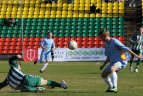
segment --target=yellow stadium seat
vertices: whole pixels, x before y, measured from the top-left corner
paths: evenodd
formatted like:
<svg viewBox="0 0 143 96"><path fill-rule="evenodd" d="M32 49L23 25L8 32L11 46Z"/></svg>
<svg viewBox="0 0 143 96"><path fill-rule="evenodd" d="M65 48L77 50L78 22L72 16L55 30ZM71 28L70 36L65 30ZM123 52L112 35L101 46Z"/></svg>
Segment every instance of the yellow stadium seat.
<svg viewBox="0 0 143 96"><path fill-rule="evenodd" d="M81 3L85 3L86 0L79 0L80 5Z"/></svg>
<svg viewBox="0 0 143 96"><path fill-rule="evenodd" d="M79 1L81 0L74 0L74 3L81 3Z"/></svg>
<svg viewBox="0 0 143 96"><path fill-rule="evenodd" d="M96 4L97 7L101 7L102 6L102 2L101 4L100 2Z"/></svg>
<svg viewBox="0 0 143 96"><path fill-rule="evenodd" d="M9 14L11 14L11 12L12 11L8 10L6 12L7 16ZM16 12L15 11L15 13L16 13Z"/></svg>
<svg viewBox="0 0 143 96"><path fill-rule="evenodd" d="M67 16L68 18L72 18L74 16L72 14L68 14Z"/></svg>
<svg viewBox="0 0 143 96"><path fill-rule="evenodd" d="M34 11L34 14L39 14L39 11Z"/></svg>
<svg viewBox="0 0 143 96"><path fill-rule="evenodd" d="M55 15L56 13L56 11L51 11L51 15Z"/></svg>
<svg viewBox="0 0 143 96"><path fill-rule="evenodd" d="M113 17L113 14L107 14L107 17Z"/></svg>
<svg viewBox="0 0 143 96"><path fill-rule="evenodd" d="M7 4L8 3L7 0L3 0L2 2L3 4Z"/></svg>
<svg viewBox="0 0 143 96"><path fill-rule="evenodd" d="M12 11L12 13L10 13L16 15L18 13L16 11Z"/></svg>
<svg viewBox="0 0 143 96"><path fill-rule="evenodd" d="M39 18L44 18L46 16L42 14L41 15L40 13Z"/></svg>
<svg viewBox="0 0 143 96"><path fill-rule="evenodd" d="M52 6L49 2L48 4L47 2L46 7L51 7Z"/></svg>
<svg viewBox="0 0 143 96"><path fill-rule="evenodd" d="M78 13L73 13L73 17L76 18L74 17L78 17Z"/></svg>
<svg viewBox="0 0 143 96"><path fill-rule="evenodd" d="M24 7L23 10L28 11L30 9L28 7Z"/></svg>
<svg viewBox="0 0 143 96"><path fill-rule="evenodd" d="M36 3L41 3L41 0L36 0L35 4Z"/></svg>
<svg viewBox="0 0 143 96"><path fill-rule="evenodd" d="M121 3L121 5L119 2L119 9L124 9L124 5L123 4L125 3Z"/></svg>
<svg viewBox="0 0 143 96"><path fill-rule="evenodd" d="M33 18L38 18L39 16L39 14L34 14Z"/></svg>
<svg viewBox="0 0 143 96"><path fill-rule="evenodd" d="M118 10L119 9L115 9L114 8L113 13L119 13Z"/></svg>
<svg viewBox="0 0 143 96"><path fill-rule="evenodd" d="M96 17L97 13L96 16L93 12L91 15L90 13L90 17Z"/></svg>
<svg viewBox="0 0 143 96"><path fill-rule="evenodd" d="M103 9L102 8L101 13L107 13L107 9L105 9L107 8Z"/></svg>
<svg viewBox="0 0 143 96"><path fill-rule="evenodd" d="M62 15L67 15L67 11L62 11Z"/></svg>
<svg viewBox="0 0 143 96"><path fill-rule="evenodd" d="M57 7L57 4L56 3L52 3L52 7Z"/></svg>
<svg viewBox="0 0 143 96"><path fill-rule="evenodd" d="M12 14L11 17L12 18L16 18L18 16L16 14Z"/></svg>
<svg viewBox="0 0 143 96"><path fill-rule="evenodd" d="M79 13L79 17L84 17L84 14L83 13Z"/></svg>
<svg viewBox="0 0 143 96"><path fill-rule="evenodd" d="M47 4L43 3L42 2L41 7L46 7L46 5Z"/></svg>
<svg viewBox="0 0 143 96"><path fill-rule="evenodd" d="M22 10L21 12L20 10L15 13L17 14L22 14Z"/></svg>
<svg viewBox="0 0 143 96"><path fill-rule="evenodd" d="M5 16L6 15L2 14L1 13L0 18L5 18Z"/></svg>
<svg viewBox="0 0 143 96"><path fill-rule="evenodd" d="M73 5L74 7L78 7L80 5L78 3L74 3Z"/></svg>
<svg viewBox="0 0 143 96"><path fill-rule="evenodd" d="M28 14L34 14L33 11L29 11Z"/></svg>
<svg viewBox="0 0 143 96"><path fill-rule="evenodd" d="M85 4L84 3L80 3L79 7L80 6L83 6L84 8Z"/></svg>
<svg viewBox="0 0 143 96"><path fill-rule="evenodd" d="M86 4L85 3L85 7L89 7L90 5L90 3Z"/></svg>
<svg viewBox="0 0 143 96"><path fill-rule="evenodd" d="M124 13L124 10L120 9L119 12L120 13Z"/></svg>
<svg viewBox="0 0 143 96"><path fill-rule="evenodd" d="M80 10L84 10L84 6L80 6L79 9Z"/></svg>
<svg viewBox="0 0 143 96"><path fill-rule="evenodd" d="M37 0L33 1L34 0L30 1L30 4L35 4L35 1Z"/></svg>
<svg viewBox="0 0 143 96"><path fill-rule="evenodd" d="M63 16L60 14L56 14L56 18L61 18Z"/></svg>
<svg viewBox="0 0 143 96"><path fill-rule="evenodd" d="M78 10L78 6L74 6L74 10Z"/></svg>
<svg viewBox="0 0 143 96"><path fill-rule="evenodd" d="M29 7L29 11L34 11L35 10L34 7Z"/></svg>
<svg viewBox="0 0 143 96"><path fill-rule="evenodd" d="M45 14L45 18L50 18L50 14ZM34 15L34 18L38 16Z"/></svg>
<svg viewBox="0 0 143 96"><path fill-rule="evenodd" d="M85 18L89 18L91 16L87 13L85 14L84 15Z"/></svg>
<svg viewBox="0 0 143 96"><path fill-rule="evenodd" d="M96 3L96 0L91 0L91 4L94 3Z"/></svg>
<svg viewBox="0 0 143 96"><path fill-rule="evenodd" d="M108 4L106 2L102 2L102 7L107 7Z"/></svg>
<svg viewBox="0 0 143 96"><path fill-rule="evenodd" d="M6 3L10 4L13 4L13 0L10 0Z"/></svg>
<svg viewBox="0 0 143 96"><path fill-rule="evenodd" d="M57 2L57 7L62 7L63 5L63 4L59 2L58 4Z"/></svg>
<svg viewBox="0 0 143 96"><path fill-rule="evenodd" d="M22 18L21 14L17 14L16 17L17 18Z"/></svg>
<svg viewBox="0 0 143 96"><path fill-rule="evenodd" d="M28 18L33 18L35 16L32 14L28 14Z"/></svg>
<svg viewBox="0 0 143 96"><path fill-rule="evenodd" d="M86 5L85 10L90 10L90 8L91 7L87 6Z"/></svg>
<svg viewBox="0 0 143 96"><path fill-rule="evenodd" d="M27 14L23 14L22 17L23 18L27 18L29 16Z"/></svg>
<svg viewBox="0 0 143 96"><path fill-rule="evenodd" d="M119 9L119 7L117 6L113 6L113 9Z"/></svg>
<svg viewBox="0 0 143 96"><path fill-rule="evenodd" d="M108 9L107 12L108 13L112 13L112 9Z"/></svg>
<svg viewBox="0 0 143 96"><path fill-rule="evenodd" d="M97 12L96 17L101 17L101 15L102 14L98 13Z"/></svg>
<svg viewBox="0 0 143 96"><path fill-rule="evenodd" d="M85 0L85 4L90 4L91 0Z"/></svg>
<svg viewBox="0 0 143 96"><path fill-rule="evenodd" d="M21 4L21 2L17 0L13 0L15 1L12 3L17 4Z"/></svg>
<svg viewBox="0 0 143 96"><path fill-rule="evenodd" d="M46 9L45 14L50 14L51 13L48 9L47 11Z"/></svg>
<svg viewBox="0 0 143 96"><path fill-rule="evenodd" d="M55 15L50 15L50 18L55 18L57 16Z"/></svg>
<svg viewBox="0 0 143 96"><path fill-rule="evenodd" d="M107 17L107 14L102 14L102 17Z"/></svg>
<svg viewBox="0 0 143 96"><path fill-rule="evenodd" d="M56 11L57 16L58 15L62 14L62 12L60 11Z"/></svg>
<svg viewBox="0 0 143 96"><path fill-rule="evenodd" d="M11 17L8 13L8 16L6 13L5 17L7 18L11 18Z"/></svg>

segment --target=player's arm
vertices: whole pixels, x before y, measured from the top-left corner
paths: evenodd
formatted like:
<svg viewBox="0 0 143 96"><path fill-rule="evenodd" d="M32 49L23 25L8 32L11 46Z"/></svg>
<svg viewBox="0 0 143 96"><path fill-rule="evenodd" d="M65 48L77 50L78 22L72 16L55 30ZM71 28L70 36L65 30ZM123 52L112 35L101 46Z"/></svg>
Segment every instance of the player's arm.
<svg viewBox="0 0 143 96"><path fill-rule="evenodd" d="M136 54L131 50L129 48L127 51L131 54L135 56L137 58L142 59L143 57Z"/></svg>
<svg viewBox="0 0 143 96"><path fill-rule="evenodd" d="M40 44L41 48L47 50L49 49L44 46L45 41L43 40L45 39L43 39Z"/></svg>
<svg viewBox="0 0 143 96"><path fill-rule="evenodd" d="M107 56L105 63L104 61L103 65L100 66L100 70L104 70L103 69L109 61L110 61L108 57Z"/></svg>
<svg viewBox="0 0 143 96"><path fill-rule="evenodd" d="M8 84L7 83L7 79L4 80L4 81L0 83L0 89L1 89L7 86Z"/></svg>
<svg viewBox="0 0 143 96"><path fill-rule="evenodd" d="M126 52L126 51L135 56L136 57L141 59L142 57L136 54L129 48L124 45L118 40L116 41L115 42L115 43L118 49L124 52Z"/></svg>

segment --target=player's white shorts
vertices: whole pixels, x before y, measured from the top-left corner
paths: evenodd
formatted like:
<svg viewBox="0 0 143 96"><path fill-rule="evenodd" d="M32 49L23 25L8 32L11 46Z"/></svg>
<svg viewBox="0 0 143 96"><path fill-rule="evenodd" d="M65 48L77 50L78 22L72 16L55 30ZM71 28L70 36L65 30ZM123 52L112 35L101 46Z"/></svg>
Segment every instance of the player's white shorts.
<svg viewBox="0 0 143 96"><path fill-rule="evenodd" d="M41 51L40 60L40 62L43 62L50 59L51 57L51 51Z"/></svg>
<svg viewBox="0 0 143 96"><path fill-rule="evenodd" d="M126 67L127 63L127 61L117 61L119 62L111 63L105 68L106 73L107 72L111 72L111 68L112 66L116 66L118 69L119 70L120 70Z"/></svg>

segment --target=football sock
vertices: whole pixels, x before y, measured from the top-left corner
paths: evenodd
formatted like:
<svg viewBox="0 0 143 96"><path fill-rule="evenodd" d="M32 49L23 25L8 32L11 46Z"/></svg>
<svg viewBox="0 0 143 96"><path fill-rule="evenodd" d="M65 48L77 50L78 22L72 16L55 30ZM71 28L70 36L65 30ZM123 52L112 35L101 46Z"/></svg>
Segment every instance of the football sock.
<svg viewBox="0 0 143 96"><path fill-rule="evenodd" d="M48 86L57 87L61 87L61 83L55 82L57 81L48 80L47 84Z"/></svg>
<svg viewBox="0 0 143 96"><path fill-rule="evenodd" d="M133 60L130 60L130 66L132 66L132 64Z"/></svg>
<svg viewBox="0 0 143 96"><path fill-rule="evenodd" d="M113 85L109 76L108 75L105 79L104 77L104 80L109 87L109 88L113 88Z"/></svg>
<svg viewBox="0 0 143 96"><path fill-rule="evenodd" d="M48 64L49 63L44 63L41 69L41 71L44 71L46 68Z"/></svg>
<svg viewBox="0 0 143 96"><path fill-rule="evenodd" d="M137 60L136 68L138 68L140 63L140 59Z"/></svg>
<svg viewBox="0 0 143 96"><path fill-rule="evenodd" d="M115 88L117 88L117 73L116 72L112 72L112 83Z"/></svg>

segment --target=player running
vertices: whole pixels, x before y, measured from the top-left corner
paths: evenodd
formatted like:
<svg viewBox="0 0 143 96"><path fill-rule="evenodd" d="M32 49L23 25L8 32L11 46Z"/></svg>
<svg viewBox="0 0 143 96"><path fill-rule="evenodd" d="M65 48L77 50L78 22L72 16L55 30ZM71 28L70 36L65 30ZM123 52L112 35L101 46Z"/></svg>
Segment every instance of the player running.
<svg viewBox="0 0 143 96"><path fill-rule="evenodd" d="M114 38L111 38L108 31L106 30L101 30L99 34L101 39L105 41L104 48L105 46L105 55L107 56L106 60L102 66L100 66L100 70L103 70L103 69L108 62L110 62L110 64L105 68L101 75L104 80L107 84L108 86L108 90L107 88L106 92L115 92L116 94L117 90L117 78L118 78L117 74L121 69L125 68L127 64L127 60L126 57L125 52L128 52L138 58L142 58L142 57L137 55L127 47L124 45L118 40ZM112 82L109 76L110 73L112 76Z"/></svg>
<svg viewBox="0 0 143 96"><path fill-rule="evenodd" d="M33 63L36 64L38 62L43 63L43 65L40 71L42 73L46 68L48 64L48 62L51 57L51 50L52 52L55 48L55 44L53 39L52 38L52 33L50 32L48 32L47 35L48 36L41 41L41 45L42 51L41 50L40 60L39 61L37 60Z"/></svg>
<svg viewBox="0 0 143 96"><path fill-rule="evenodd" d="M139 33L135 34L130 38L130 42L132 43L132 47L131 47L133 52L141 56L142 55L143 47L143 27L140 27L139 31L141 31ZM134 60L134 55L131 55L130 64L130 71L134 70L133 69L132 64L133 58ZM138 59L136 64L135 71L136 72L138 72L138 68L140 63L140 59Z"/></svg>
<svg viewBox="0 0 143 96"><path fill-rule="evenodd" d="M9 59L9 61L10 69L6 78L1 84L0 82L0 89L8 85L13 89L16 90L21 90L21 92L45 92L46 89L42 86L48 86L53 88L56 87L67 89L67 86L65 81L63 80L62 79L61 83L59 83L55 81L50 80L46 80L42 78L39 76L37 76L25 74L21 71L18 68L19 64L19 60L22 58L21 55L16 55L18 56L14 56Z"/></svg>

